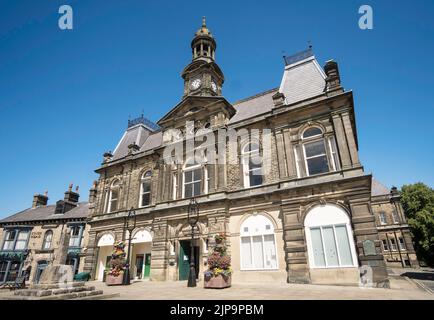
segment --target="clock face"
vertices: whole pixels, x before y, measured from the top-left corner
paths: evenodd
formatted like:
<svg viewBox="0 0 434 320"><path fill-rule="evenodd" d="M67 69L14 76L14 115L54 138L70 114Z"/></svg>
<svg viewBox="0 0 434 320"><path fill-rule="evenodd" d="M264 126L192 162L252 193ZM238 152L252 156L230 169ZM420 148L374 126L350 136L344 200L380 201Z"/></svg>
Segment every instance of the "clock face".
<svg viewBox="0 0 434 320"><path fill-rule="evenodd" d="M214 92L217 92L217 86L215 82L213 80L211 83L211 87Z"/></svg>
<svg viewBox="0 0 434 320"><path fill-rule="evenodd" d="M196 79L192 81L191 84L191 88L194 90L198 89L201 85L201 81L200 79Z"/></svg>

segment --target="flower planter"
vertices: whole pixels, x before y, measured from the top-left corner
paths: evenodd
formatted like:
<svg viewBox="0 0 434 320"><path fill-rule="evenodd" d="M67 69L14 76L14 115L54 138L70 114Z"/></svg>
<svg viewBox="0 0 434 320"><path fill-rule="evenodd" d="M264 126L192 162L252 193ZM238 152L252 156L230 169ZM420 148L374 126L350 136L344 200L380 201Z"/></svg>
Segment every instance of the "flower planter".
<svg viewBox="0 0 434 320"><path fill-rule="evenodd" d="M123 274L121 273L120 275L115 277L116 276L108 275L107 273L106 278L106 285L110 286L117 285L122 285L123 281Z"/></svg>
<svg viewBox="0 0 434 320"><path fill-rule="evenodd" d="M221 289L226 288L231 286L231 276L225 277L221 275L216 276L206 277L205 276L204 283L204 288L219 289Z"/></svg>

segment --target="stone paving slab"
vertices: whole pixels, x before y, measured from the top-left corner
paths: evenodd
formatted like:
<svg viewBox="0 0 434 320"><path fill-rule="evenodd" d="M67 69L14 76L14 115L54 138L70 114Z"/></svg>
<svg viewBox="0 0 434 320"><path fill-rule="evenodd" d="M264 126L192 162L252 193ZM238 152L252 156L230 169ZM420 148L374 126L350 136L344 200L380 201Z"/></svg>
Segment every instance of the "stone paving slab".
<svg viewBox="0 0 434 320"><path fill-rule="evenodd" d="M375 288L365 288L342 286L275 283L233 283L232 287L223 290L203 289L203 283L199 282L197 287L188 289L186 281L170 282L157 282L149 281L137 282L127 286L108 286L98 281L87 282L87 286L95 286L95 291L104 290L104 295L99 299L144 300L240 300L268 300L272 299L283 300L377 300L434 300L434 295L422 289L413 282L405 279L405 277L391 277L391 289ZM0 299L13 299L13 293L8 290L0 290ZM89 299L92 297L80 297L79 299Z"/></svg>
<svg viewBox="0 0 434 320"><path fill-rule="evenodd" d="M198 283L197 288L187 288L187 281L171 282L157 282L147 281L134 283L128 286L114 286L108 287L103 283L94 281L88 284L94 286L98 289L104 290L104 294L117 293L120 295L111 299L134 300L208 300L212 299L223 300L268 300L272 299L283 300L354 300L434 300L434 295L421 289L417 286L411 283L404 285L406 281L402 282L398 287L392 280L392 289L374 288L367 288L321 285L262 283L234 283L231 288L221 290L209 289L203 289L203 283Z"/></svg>

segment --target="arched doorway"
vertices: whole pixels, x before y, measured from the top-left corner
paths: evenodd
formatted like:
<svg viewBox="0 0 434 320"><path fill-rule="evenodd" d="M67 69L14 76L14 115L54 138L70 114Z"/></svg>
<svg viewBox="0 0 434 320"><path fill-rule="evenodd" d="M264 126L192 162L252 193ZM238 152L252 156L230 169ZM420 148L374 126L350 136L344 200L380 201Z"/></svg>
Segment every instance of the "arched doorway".
<svg viewBox="0 0 434 320"><path fill-rule="evenodd" d="M98 250L98 256L96 268L96 279L100 281L105 281L105 271L109 266L110 261L114 243L115 240L112 234L107 233L102 235L97 244Z"/></svg>
<svg viewBox="0 0 434 320"><path fill-rule="evenodd" d="M338 278L340 283L354 284L358 282L358 263L351 225L350 217L344 209L337 205L331 204L314 206L307 214L304 221L310 273L312 283L336 283Z"/></svg>
<svg viewBox="0 0 434 320"><path fill-rule="evenodd" d="M131 277L138 280L147 279L150 277L151 267L152 234L148 230L144 229L139 229L133 233L132 242L131 267Z"/></svg>
<svg viewBox="0 0 434 320"><path fill-rule="evenodd" d="M241 243L240 248L240 254L241 270L274 270L278 269L278 264L276 246L276 242L273 222L266 216L259 214L250 216L241 224L240 231L240 239Z"/></svg>

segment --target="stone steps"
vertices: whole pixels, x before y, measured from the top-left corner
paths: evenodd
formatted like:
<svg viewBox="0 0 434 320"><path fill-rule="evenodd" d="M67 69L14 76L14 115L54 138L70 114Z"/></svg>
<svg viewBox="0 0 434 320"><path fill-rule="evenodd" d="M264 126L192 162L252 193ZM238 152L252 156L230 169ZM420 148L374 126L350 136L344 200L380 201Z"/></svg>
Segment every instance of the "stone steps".
<svg viewBox="0 0 434 320"><path fill-rule="evenodd" d="M61 300L82 299L97 298L102 299L106 298L103 294L103 290L92 290L90 291L84 291L67 293L63 294L59 294L47 296L23 296L17 295L9 297L5 297L5 299L10 300Z"/></svg>
<svg viewBox="0 0 434 320"><path fill-rule="evenodd" d="M94 286L88 286L83 282L72 282L65 284L39 284L31 285L29 289L25 289L15 290L13 297L10 297L10 299L24 300L57 300L80 299L78 298L86 299L90 297L94 297L103 296L103 290L96 290Z"/></svg>

